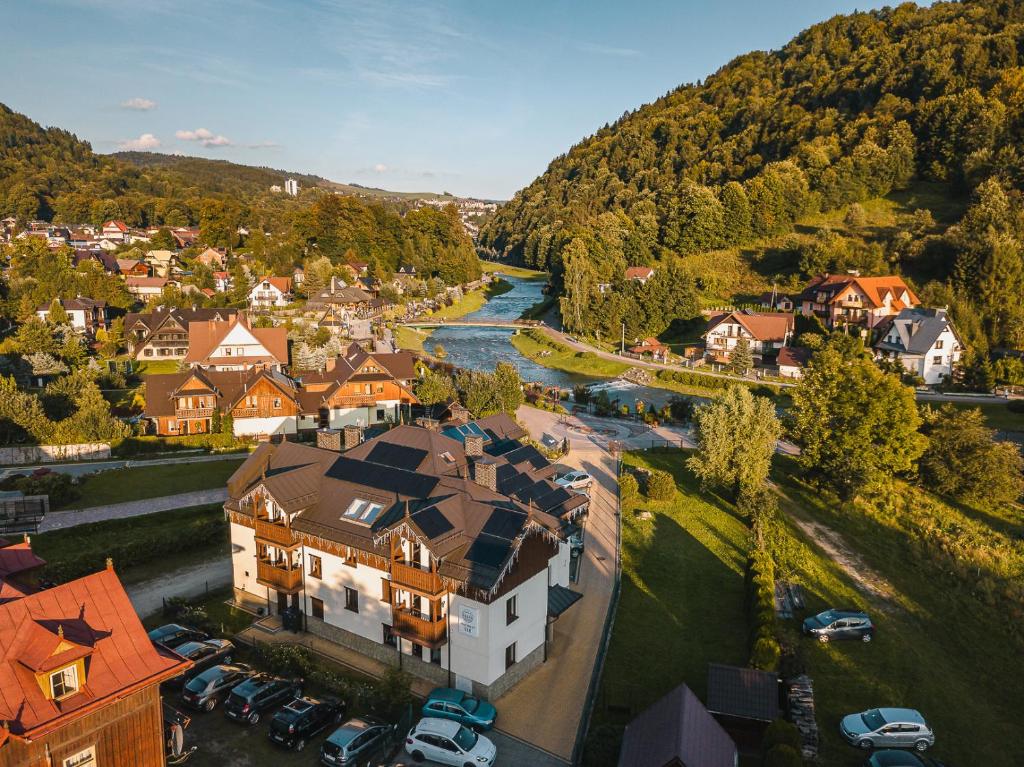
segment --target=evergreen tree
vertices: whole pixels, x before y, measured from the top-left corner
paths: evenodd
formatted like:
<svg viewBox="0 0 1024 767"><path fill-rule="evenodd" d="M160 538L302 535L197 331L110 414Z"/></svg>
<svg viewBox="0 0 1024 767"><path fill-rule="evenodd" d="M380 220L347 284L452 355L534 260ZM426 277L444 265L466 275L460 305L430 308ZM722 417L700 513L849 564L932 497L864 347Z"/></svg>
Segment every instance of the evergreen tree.
<svg viewBox="0 0 1024 767"><path fill-rule="evenodd" d="M730 358L728 367L730 371L741 375L745 375L754 368L754 360L751 346L747 338L741 337L737 342L730 354Z"/></svg>

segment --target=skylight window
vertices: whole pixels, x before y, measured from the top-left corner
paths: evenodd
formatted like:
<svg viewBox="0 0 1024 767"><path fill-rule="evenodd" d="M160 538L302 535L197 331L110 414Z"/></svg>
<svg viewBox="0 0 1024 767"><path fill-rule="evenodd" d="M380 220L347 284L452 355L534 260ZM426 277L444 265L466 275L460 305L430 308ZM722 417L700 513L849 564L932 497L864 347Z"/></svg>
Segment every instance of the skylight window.
<svg viewBox="0 0 1024 767"><path fill-rule="evenodd" d="M382 504L363 499L355 498L342 516L343 519L359 522L369 525L373 523L379 515L383 508Z"/></svg>

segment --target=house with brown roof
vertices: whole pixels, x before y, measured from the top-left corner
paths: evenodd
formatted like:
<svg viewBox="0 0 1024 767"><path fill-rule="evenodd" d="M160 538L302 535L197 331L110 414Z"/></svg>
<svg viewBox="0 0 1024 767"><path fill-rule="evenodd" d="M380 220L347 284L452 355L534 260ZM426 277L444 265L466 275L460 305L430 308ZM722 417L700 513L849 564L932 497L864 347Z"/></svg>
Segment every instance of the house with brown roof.
<svg viewBox="0 0 1024 767"><path fill-rule="evenodd" d="M793 314L785 313L760 313L747 310L741 310L716 315L711 318L704 334L706 355L713 360L723 362L729 360L741 338L747 341L755 358L774 357L780 349L786 345L791 338L794 331L795 318Z"/></svg>
<svg viewBox="0 0 1024 767"><path fill-rule="evenodd" d="M292 279L287 277L263 276L251 289L248 296L250 308L255 310L287 306L292 298Z"/></svg>
<svg viewBox="0 0 1024 767"><path fill-rule="evenodd" d="M127 242L130 230L125 222L118 220L110 220L103 223L100 234L101 239L110 241L123 242Z"/></svg>
<svg viewBox="0 0 1024 767"><path fill-rule="evenodd" d="M188 352L189 342L189 323L197 321L228 321L237 314L237 310L225 308L194 308L158 307L153 311L141 313L133 312L126 315L124 321L124 329L130 355L135 359L184 359Z"/></svg>
<svg viewBox="0 0 1024 767"><path fill-rule="evenodd" d="M400 656L403 669L442 686L453 684L484 697L496 698L545 660L550 642L549 624L583 595L569 586L569 535L588 509L589 498L555 484L555 468L532 446L518 442L526 433L505 414L442 431L401 425L363 443L359 427L347 427L340 446L333 430L317 433L323 443L345 448L345 453L288 442L261 445L229 480L225 510L230 522L235 599L264 607L273 615L292 607L301 613L304 631L388 664Z"/></svg>
<svg viewBox="0 0 1024 767"><path fill-rule="evenodd" d="M145 263L136 259L116 258L117 272L126 277L146 277L150 276L150 267Z"/></svg>
<svg viewBox="0 0 1024 767"><path fill-rule="evenodd" d="M669 347L662 343L656 338L652 337L648 337L628 349L629 353L637 355L641 357L648 354L655 360L659 360L663 361L667 359L670 352Z"/></svg>
<svg viewBox="0 0 1024 767"><path fill-rule="evenodd" d="M31 589L0 604L0 767L90 767L94 765L164 765L165 751L162 704L158 685L190 668L192 662L151 642L110 562L105 570L44 590Z"/></svg>
<svg viewBox="0 0 1024 767"><path fill-rule="evenodd" d="M776 362L778 369L779 376L787 378L801 378L804 370L812 355L811 349L804 347L785 346L778 351Z"/></svg>
<svg viewBox="0 0 1024 767"><path fill-rule="evenodd" d="M654 276L656 270L652 267L646 266L630 266L625 271L625 280L634 281L644 285Z"/></svg>
<svg viewBox="0 0 1024 767"><path fill-rule="evenodd" d="M213 270L223 270L226 262L226 250L222 248L216 248L208 247L201 253L194 258L196 262L203 264Z"/></svg>
<svg viewBox="0 0 1024 767"><path fill-rule="evenodd" d="M149 299L161 296L165 287L177 285L177 283L164 277L143 277L129 276L125 278L126 288L128 292L144 302Z"/></svg>
<svg viewBox="0 0 1024 767"><path fill-rule="evenodd" d="M191 366L222 370L246 370L254 367L279 369L289 363L287 329L283 327L271 328L252 327L245 312L239 312L226 321L218 319L188 322L188 351L184 361Z"/></svg>
<svg viewBox="0 0 1024 767"><path fill-rule="evenodd" d="M887 318L897 315L904 309L919 306L921 301L899 276L864 277L854 274L837 275L825 274L812 279L798 297L801 313L805 316L818 316L828 329L847 326L861 327L867 330L873 329Z"/></svg>
<svg viewBox="0 0 1024 767"><path fill-rule="evenodd" d="M61 305L68 316L72 328L89 337L94 337L97 330L108 328L108 309L105 301L79 296L72 299L58 299ZM51 304L47 303L39 306L35 314L44 322L49 320Z"/></svg>

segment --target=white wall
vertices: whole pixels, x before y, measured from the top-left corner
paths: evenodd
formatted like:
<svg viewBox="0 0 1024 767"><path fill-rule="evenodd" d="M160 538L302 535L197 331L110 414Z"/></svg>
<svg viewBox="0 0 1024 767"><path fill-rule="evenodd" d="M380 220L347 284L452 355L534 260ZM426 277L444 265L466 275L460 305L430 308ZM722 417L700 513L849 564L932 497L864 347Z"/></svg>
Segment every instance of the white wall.
<svg viewBox="0 0 1024 767"><path fill-rule="evenodd" d="M255 535L253 529L231 522L230 527L230 533L234 587L263 599L267 597L267 587L257 584Z"/></svg>
<svg viewBox="0 0 1024 767"><path fill-rule="evenodd" d="M303 560L306 599L305 612L312 615L310 597L316 597L324 602L324 621L379 643L383 642L382 624L391 624L390 603L381 600L382 594L381 579L388 576L386 572L361 564L351 567L344 564L342 559L334 555L308 547L303 547ZM345 609L345 587L354 588L358 593L358 613ZM318 579L309 575L309 555L320 556L322 577Z"/></svg>
<svg viewBox="0 0 1024 767"><path fill-rule="evenodd" d="M551 586L557 585L568 587L570 582L570 547L567 542L561 541L556 556L550 560L548 570L549 574L548 585Z"/></svg>
<svg viewBox="0 0 1024 767"><path fill-rule="evenodd" d="M288 416L279 416L264 418L241 418L233 420L233 433L238 436L285 434L296 434L296 417Z"/></svg>

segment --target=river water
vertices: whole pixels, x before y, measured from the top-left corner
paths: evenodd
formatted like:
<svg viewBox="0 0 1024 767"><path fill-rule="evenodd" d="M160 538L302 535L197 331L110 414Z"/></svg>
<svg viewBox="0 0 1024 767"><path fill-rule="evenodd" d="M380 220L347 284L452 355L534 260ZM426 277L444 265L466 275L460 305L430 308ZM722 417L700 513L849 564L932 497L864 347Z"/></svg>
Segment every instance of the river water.
<svg viewBox="0 0 1024 767"><path fill-rule="evenodd" d="M443 327L434 331L425 343L427 350L440 343L447 352L446 361L462 368L491 371L499 361L507 361L516 365L523 380L568 389L580 384L590 385L595 389L607 389L610 397L632 407L636 399L661 407L672 394L665 390L641 386L616 379L606 379L571 373L545 367L520 354L510 342L514 330L502 328ZM522 313L543 299L543 281L503 276L513 286L511 290L491 299L480 309L459 319L466 320L517 320Z"/></svg>

